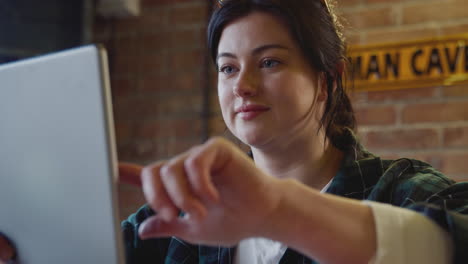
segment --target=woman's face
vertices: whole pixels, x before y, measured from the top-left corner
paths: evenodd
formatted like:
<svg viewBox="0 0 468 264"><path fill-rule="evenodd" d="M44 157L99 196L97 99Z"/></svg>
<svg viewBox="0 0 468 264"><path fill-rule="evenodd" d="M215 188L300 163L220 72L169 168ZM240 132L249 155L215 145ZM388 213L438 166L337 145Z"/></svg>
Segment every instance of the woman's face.
<svg viewBox="0 0 468 264"><path fill-rule="evenodd" d="M318 87L321 82L319 76L308 64L297 45L284 25L274 16L261 12L254 12L227 25L223 31L219 42L217 59L218 71L218 93L223 117L227 126L234 135L248 145L259 148L276 143L287 142L303 135L313 136L317 130L322 111L319 102L325 100Z"/></svg>

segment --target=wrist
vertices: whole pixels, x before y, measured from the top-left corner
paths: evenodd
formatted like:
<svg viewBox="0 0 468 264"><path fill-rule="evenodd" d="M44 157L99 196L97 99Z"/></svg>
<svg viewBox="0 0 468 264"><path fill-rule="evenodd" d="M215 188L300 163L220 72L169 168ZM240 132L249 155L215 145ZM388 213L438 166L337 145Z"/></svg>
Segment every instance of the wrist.
<svg viewBox="0 0 468 264"><path fill-rule="evenodd" d="M270 212L263 225L258 230L258 236L267 238L285 243L290 244L290 234L295 233L294 229L297 229L299 216L296 209L297 204L295 204L294 197L296 195L300 195L300 184L297 180L291 179L276 179L272 182L271 191L272 195L274 195L276 199L276 204Z"/></svg>
<svg viewBox="0 0 468 264"><path fill-rule="evenodd" d="M367 263L375 253L376 241L372 210L361 202L328 194L323 194L296 181L297 180L280 180L277 185L278 204L261 230L260 236L279 241L296 250L320 262L333 263Z"/></svg>

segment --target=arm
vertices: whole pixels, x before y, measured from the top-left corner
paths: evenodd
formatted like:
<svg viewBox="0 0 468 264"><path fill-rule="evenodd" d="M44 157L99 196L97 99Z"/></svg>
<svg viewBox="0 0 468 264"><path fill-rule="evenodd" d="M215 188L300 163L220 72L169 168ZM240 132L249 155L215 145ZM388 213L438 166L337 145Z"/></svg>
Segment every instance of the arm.
<svg viewBox="0 0 468 264"><path fill-rule="evenodd" d="M280 180L264 174L256 168L254 164L232 145L224 140L213 140L165 163L159 163L146 167L142 174L143 189L147 200L152 209L157 210L160 214L147 219L138 230L142 238L177 236L186 241L208 245L232 245L247 237L263 236L283 242L311 257L327 263L364 263L370 260L375 251L375 235L371 208L359 202L319 192L293 180ZM175 214L179 209L188 213L189 217L181 218Z"/></svg>
<svg viewBox="0 0 468 264"><path fill-rule="evenodd" d="M376 250L376 238L373 215L371 208L357 201L323 193L303 185L293 180L285 180L276 186L276 193L280 193L282 198L279 206L272 216L263 235L272 239L285 243L308 256L324 263L367 263L373 256Z"/></svg>
<svg viewBox="0 0 468 264"><path fill-rule="evenodd" d="M221 140L213 140L163 164L159 163L146 168L142 178L143 188L150 207L159 212L166 211L164 215L151 217L144 221L139 229L140 237L147 238L177 236L189 242L211 245L232 245L247 237L263 236L285 243L308 256L326 263L368 263L376 252L378 238L371 208L361 202L328 194L323 194L294 180L279 180L266 175L257 169L253 163L228 142ZM179 209L188 213L188 217L179 218L175 214Z"/></svg>
<svg viewBox="0 0 468 264"><path fill-rule="evenodd" d="M376 225L377 241L378 246L375 257L371 263L377 263L381 264L388 263L424 263L428 264L449 263L453 263L453 255L454 251L453 242L448 232L442 228L435 222L423 215L407 209L377 202L365 201L364 203L368 205L372 208Z"/></svg>

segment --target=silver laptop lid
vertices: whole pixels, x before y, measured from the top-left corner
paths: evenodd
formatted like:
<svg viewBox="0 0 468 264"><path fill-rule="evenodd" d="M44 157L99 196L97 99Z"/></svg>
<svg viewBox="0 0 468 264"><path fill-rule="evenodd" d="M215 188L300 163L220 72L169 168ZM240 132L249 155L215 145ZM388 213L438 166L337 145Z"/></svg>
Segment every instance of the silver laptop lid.
<svg viewBox="0 0 468 264"><path fill-rule="evenodd" d="M116 197L116 159L106 54L103 49L92 45L3 65L0 65L0 231L5 233L15 242L19 252L20 263L27 264L55 263L59 264L106 263L123 263Z"/></svg>

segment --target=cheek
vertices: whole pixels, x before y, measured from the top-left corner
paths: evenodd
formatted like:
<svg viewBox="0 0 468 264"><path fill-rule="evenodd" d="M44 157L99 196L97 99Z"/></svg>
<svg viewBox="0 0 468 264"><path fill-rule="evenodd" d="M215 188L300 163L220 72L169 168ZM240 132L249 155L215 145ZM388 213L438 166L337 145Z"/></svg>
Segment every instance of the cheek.
<svg viewBox="0 0 468 264"><path fill-rule="evenodd" d="M268 87L274 87L274 89L271 89L270 95L275 97L277 101L281 101L281 106L289 108L291 112L303 112L309 110L314 103L315 99L315 93L316 88L314 84L309 80L310 79L300 75L288 75L283 78L279 78L270 81Z"/></svg>

